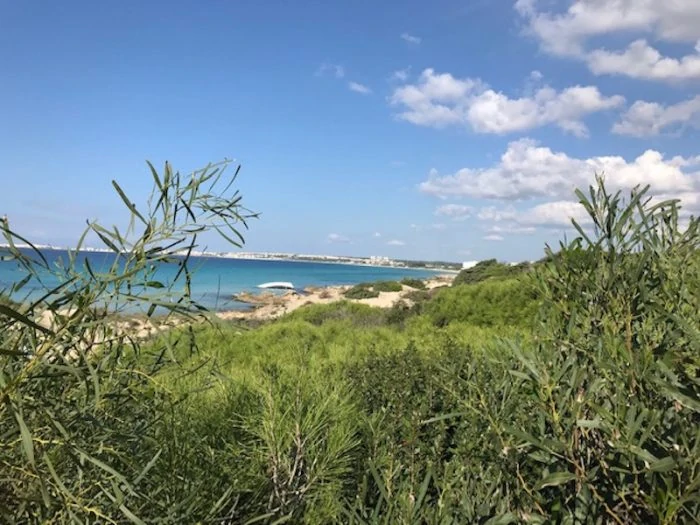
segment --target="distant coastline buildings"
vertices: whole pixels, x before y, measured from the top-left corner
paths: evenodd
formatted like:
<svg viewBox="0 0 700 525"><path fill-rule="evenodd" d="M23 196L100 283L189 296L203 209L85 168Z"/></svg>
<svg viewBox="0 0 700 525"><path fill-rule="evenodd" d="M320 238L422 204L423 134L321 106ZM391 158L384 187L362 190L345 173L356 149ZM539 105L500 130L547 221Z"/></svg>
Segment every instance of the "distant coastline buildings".
<svg viewBox="0 0 700 525"><path fill-rule="evenodd" d="M204 251L192 251L189 255L197 257L209 257L250 260L268 260L285 261L316 262L342 264L350 264L402 268L418 268L455 271L460 269L460 263L423 261L395 260L385 256L356 257L348 256L324 255L271 252L226 252ZM80 252L113 253L112 249L106 248L81 247ZM34 245L37 249L62 250L66 248L48 245ZM19 244L14 245L19 248L29 248L29 245ZM187 254L187 250L183 250L175 254L183 256ZM0 243L0 248L8 246Z"/></svg>
<svg viewBox="0 0 700 525"><path fill-rule="evenodd" d="M328 255L302 254L295 254L272 252L224 252L214 253L202 252L201 255L208 255L229 258L259 260L259 259L278 260L288 260L331 263L397 267L406 267L405 262L393 260L388 257L382 256L359 257Z"/></svg>

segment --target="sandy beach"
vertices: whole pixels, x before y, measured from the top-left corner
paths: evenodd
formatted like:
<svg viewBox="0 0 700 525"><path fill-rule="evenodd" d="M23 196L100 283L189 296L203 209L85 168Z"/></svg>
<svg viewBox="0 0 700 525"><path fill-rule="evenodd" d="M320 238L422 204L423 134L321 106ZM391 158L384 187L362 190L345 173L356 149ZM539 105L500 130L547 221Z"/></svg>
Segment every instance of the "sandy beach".
<svg viewBox="0 0 700 525"><path fill-rule="evenodd" d="M306 305L321 304L328 304L344 300L382 308L389 308L399 301L411 302L405 297L416 289L403 285L402 290L394 292L379 292L379 297L363 299L349 299L344 296L344 292L353 287L345 284L345 286L314 287L304 290L305 294L301 295L295 292L287 292L277 295L271 293L251 294L240 297L253 305L250 310L242 311L238 310L219 312L215 314L222 320L266 320L275 319ZM443 274L423 280L427 290L450 285L455 276L451 274Z"/></svg>
<svg viewBox="0 0 700 525"><path fill-rule="evenodd" d="M353 286L346 285L342 286L312 287L305 289L303 294L291 291L278 294L267 292L241 294L238 299L251 305L249 309L214 312L214 315L222 321L247 320L262 321L273 320L307 305L326 304L342 301L359 303L374 307L389 308L398 302L403 301L410 305L412 301L407 296L417 289L403 285L401 291L389 292L379 292L378 297L362 299L349 299L343 294ZM116 317L108 324L117 331L111 335L126 334L136 339L144 339L189 322L186 318L176 316L148 318L142 315L122 315ZM455 274L442 274L422 280L425 284L425 289L429 290L450 285L454 278ZM52 329L56 327L55 315L51 312L46 311L41 313L37 321L39 325ZM63 311L62 315L70 315L70 311ZM105 337L102 333L99 338Z"/></svg>

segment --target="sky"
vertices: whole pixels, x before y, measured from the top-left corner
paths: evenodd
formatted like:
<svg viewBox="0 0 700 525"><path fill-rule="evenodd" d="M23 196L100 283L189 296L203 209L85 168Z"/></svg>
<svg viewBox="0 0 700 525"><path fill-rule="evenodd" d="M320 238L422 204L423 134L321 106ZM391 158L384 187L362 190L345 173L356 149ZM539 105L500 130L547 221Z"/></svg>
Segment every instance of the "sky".
<svg viewBox="0 0 700 525"><path fill-rule="evenodd" d="M686 213L700 212L700 0L417 0L289 1L275 0L66 1L54 2L0 0L0 213L9 215L13 228L35 242L74 246L88 218L120 224L126 212L111 186L113 178L139 203L153 184L145 160L159 167L167 160L183 174L227 157L242 165L237 184L248 207L260 214L246 233L246 250L462 261L495 258L509 262L541 258L545 244L571 237L570 218L586 222L573 191L591 184L600 172L613 190L649 183L658 198L681 198ZM224 240L207 237L208 249L229 250Z"/></svg>

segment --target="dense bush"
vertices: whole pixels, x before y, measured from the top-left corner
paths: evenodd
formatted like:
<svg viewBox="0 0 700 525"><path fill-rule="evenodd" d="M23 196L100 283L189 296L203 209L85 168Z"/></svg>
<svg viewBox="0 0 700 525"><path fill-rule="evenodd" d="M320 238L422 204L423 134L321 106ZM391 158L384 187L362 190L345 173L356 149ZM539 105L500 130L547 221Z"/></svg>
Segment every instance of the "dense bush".
<svg viewBox="0 0 700 525"><path fill-rule="evenodd" d="M348 299L353 299L357 300L375 298L379 296L379 292L372 289L370 287L368 284L359 284L345 291L343 295Z"/></svg>
<svg viewBox="0 0 700 525"><path fill-rule="evenodd" d="M394 281L379 281L371 284L371 286L374 291L381 292L401 292L403 288L400 282Z"/></svg>
<svg viewBox="0 0 700 525"><path fill-rule="evenodd" d="M479 326L497 326L501 325L520 326L531 326L537 312L538 304L534 286L525 278L516 279L487 281L473 285L445 288L439 291L432 300L424 305L423 312L438 326L444 326L456 320Z"/></svg>
<svg viewBox="0 0 700 525"><path fill-rule="evenodd" d="M495 259L481 261L472 267L461 270L455 278L453 282L453 286L464 284L475 284L490 279L506 279L515 277L532 269L530 263L525 262L514 265L499 262Z"/></svg>
<svg viewBox="0 0 700 525"><path fill-rule="evenodd" d="M382 326L385 322L385 311L381 309L362 304L354 303L347 301L341 301L336 303L326 304L309 305L293 312L286 317L289 319L300 319L316 325L320 325L328 321L348 321L354 326L360 327L377 326Z"/></svg>
<svg viewBox="0 0 700 525"><path fill-rule="evenodd" d="M420 279L407 277L401 280L400 283L405 286L419 290L426 290L426 285L424 281Z"/></svg>
<svg viewBox="0 0 700 525"><path fill-rule="evenodd" d="M173 415L179 399L160 387L155 377L167 360L168 344L154 347L150 366L143 366L141 345L128 334L118 329L109 315L126 303L143 305L149 318L158 309L196 319L200 308L189 294L189 257L174 257L181 250L188 254L195 246L196 234L214 230L239 246L243 239L237 229L250 216L236 191L230 190L233 177L223 175L226 162L183 176L167 164L161 174L149 165L155 186L146 209L138 210L115 181L114 187L131 215L131 224L126 232L91 222L78 244L78 250L88 233L100 239L113 254L111 266L97 270L75 249L58 265L50 263L36 247L21 251L16 244L27 242L4 221L0 222L0 233L8 247L2 249L3 264L17 264L25 278L3 291L23 297L25 284L40 291L38 299L27 297L22 305L2 303L0 317L0 521L12 523L53 523L139 520L138 515L155 516L166 522L189 521L193 514L209 520L223 510L219 500L226 484L218 484L203 500L196 491L181 490L206 483L205 478L151 477L151 473L165 449L174 445L161 439L181 420ZM155 272L160 264L178 265L178 273L170 283L159 282ZM45 283L54 280L59 285L49 288ZM39 324L42 318L52 322ZM197 464L196 455L189 462Z"/></svg>

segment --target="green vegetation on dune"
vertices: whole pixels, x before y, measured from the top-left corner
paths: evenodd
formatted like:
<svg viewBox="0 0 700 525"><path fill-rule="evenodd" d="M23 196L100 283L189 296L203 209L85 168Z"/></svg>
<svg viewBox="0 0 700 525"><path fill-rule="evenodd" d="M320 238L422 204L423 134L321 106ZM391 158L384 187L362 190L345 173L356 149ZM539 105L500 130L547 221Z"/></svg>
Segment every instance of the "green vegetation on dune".
<svg viewBox="0 0 700 525"><path fill-rule="evenodd" d="M381 292L399 292L403 290L402 284L396 281L378 281L371 283L360 283L350 288L344 292L344 296L349 299L366 299L378 297Z"/></svg>
<svg viewBox="0 0 700 525"><path fill-rule="evenodd" d="M530 270L532 266L526 262L513 265L506 263L501 263L494 259L478 262L475 266L461 270L454 280L453 285L468 284L473 284L481 282L488 279L504 279L518 276L523 274Z"/></svg>
<svg viewBox="0 0 700 525"><path fill-rule="evenodd" d="M490 523L692 523L700 513L700 266L700 222L681 228L676 203L651 206L640 189L627 196L607 192L602 181L588 195L578 194L593 224L574 241L551 250L539 264L514 266L487 261L461 273L453 286L424 291L414 282L357 285L345 296L412 287L405 300L386 310L345 301L327 305L311 305L256 327L214 321L178 328L142 345L126 339L77 361L39 362L18 351L24 343L42 344L28 318L3 316L2 348L16 351L0 353L4 404L0 410L4 439L0 444L0 514L10 522L116 521L175 523ZM68 325L71 334L83 334L96 320L87 317L84 323ZM69 337L43 334L56 345L71 345Z"/></svg>
<svg viewBox="0 0 700 525"><path fill-rule="evenodd" d="M408 278L408 277L401 280L400 283L405 286L415 289L419 290L423 290L427 287L423 280L415 278Z"/></svg>
<svg viewBox="0 0 700 525"><path fill-rule="evenodd" d="M522 279L491 280L468 286L457 286L441 289L429 303L425 305L423 311L436 326L443 326L454 321L462 321L478 326L531 326L537 310L538 302L532 282Z"/></svg>

